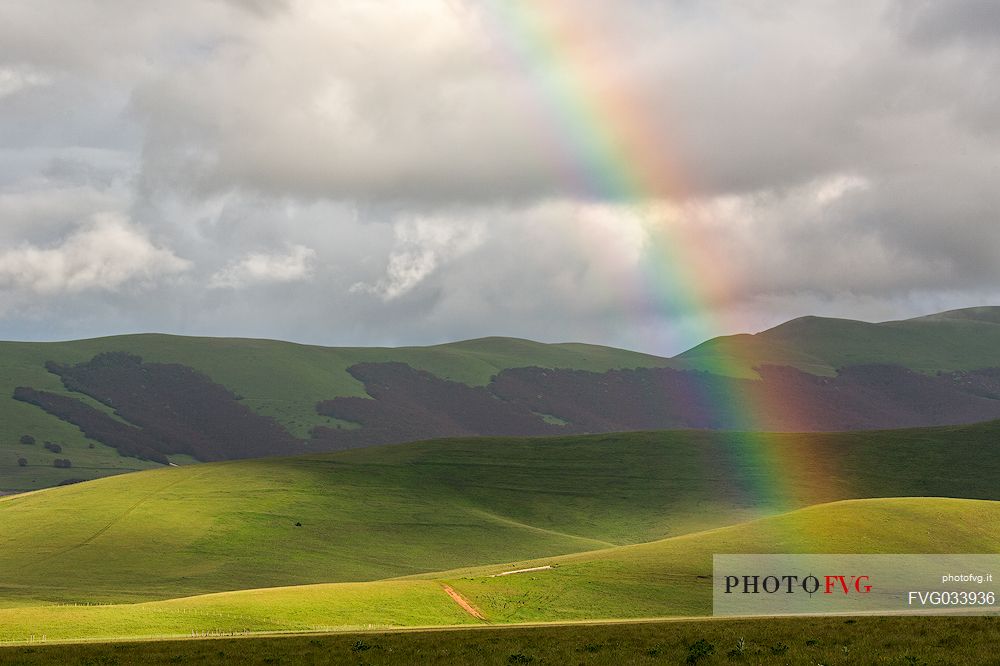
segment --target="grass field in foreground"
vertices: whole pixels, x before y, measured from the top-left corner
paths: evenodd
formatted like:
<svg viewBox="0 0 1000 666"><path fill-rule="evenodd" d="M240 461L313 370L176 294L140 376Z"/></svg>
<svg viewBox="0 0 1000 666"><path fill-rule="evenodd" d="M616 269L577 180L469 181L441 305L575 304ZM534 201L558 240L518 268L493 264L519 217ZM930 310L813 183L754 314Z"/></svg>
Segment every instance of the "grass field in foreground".
<svg viewBox="0 0 1000 666"><path fill-rule="evenodd" d="M1000 502L936 499L857 500L818 506L731 527L650 543L534 561L371 583L347 583L250 590L130 605L102 606L49 606L0 609L0 640L26 641L32 636L50 639L97 639L262 631L323 631L338 627L445 625L473 621L445 592L442 584L450 584L495 623L704 615L711 614L711 554L729 552L845 552L868 553L996 552L1000 545ZM507 569L554 564L554 569L500 577L490 575Z"/></svg>
<svg viewBox="0 0 1000 666"><path fill-rule="evenodd" d="M857 664L882 664L894 666L925 666L941 664L994 666L1000 663L995 647L1000 640L1000 618L968 618L838 617L834 618L805 618L743 619L524 627L483 627L415 632L362 633L123 643L44 645L0 647L0 664L84 664L126 666L137 664L281 664L286 665L335 663L392 664L478 664L504 666L512 664L584 664L589 665L652 664L772 664L850 666Z"/></svg>
<svg viewBox="0 0 1000 666"><path fill-rule="evenodd" d="M902 496L957 496L1000 500L1000 449L996 445L1000 423L964 427L826 435L748 435L700 432L657 432L555 438L446 440L295 458L231 462L143 472L0 499L0 606L63 602L125 602L172 598L210 592L296 584L370 580L597 549L689 533L816 503L855 497ZM765 459L791 461L781 482L783 506L773 505L756 490L775 481Z"/></svg>

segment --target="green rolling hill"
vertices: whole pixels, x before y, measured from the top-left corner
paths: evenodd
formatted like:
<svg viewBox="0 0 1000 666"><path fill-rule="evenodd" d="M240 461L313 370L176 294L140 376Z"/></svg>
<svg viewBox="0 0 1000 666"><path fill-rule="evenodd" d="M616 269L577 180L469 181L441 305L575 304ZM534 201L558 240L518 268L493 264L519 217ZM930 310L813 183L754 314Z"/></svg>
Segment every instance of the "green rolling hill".
<svg viewBox="0 0 1000 666"><path fill-rule="evenodd" d="M253 587L379 579L633 544L724 526L818 503L853 498L943 496L1000 500L999 422L969 426L920 430L800 435L770 435L681 431L548 438L444 440L290 458L226 462L140 472L0 499L0 605L142 601Z"/></svg>
<svg viewBox="0 0 1000 666"><path fill-rule="evenodd" d="M637 545L378 582L328 584L249 590L128 605L27 607L0 609L0 641L18 641L43 635L48 639L86 639L265 631L321 631L333 629L467 624L479 622L449 598L443 586L450 585L494 623L702 615L711 614L711 555L717 552L827 552L872 553L995 552L1000 546L1000 502L930 498L906 498L847 501L820 505L729 527ZM547 570L497 577L492 574L531 566L553 566Z"/></svg>
<svg viewBox="0 0 1000 666"><path fill-rule="evenodd" d="M715 338L681 354L673 360L695 367L737 376L753 377L753 367L765 364L792 366L813 374L832 375L836 369L846 366L872 363L897 365L922 372L965 370L1000 366L1000 307L981 307L950 311L913 319L875 323L820 317L801 317L754 335L738 335Z"/></svg>
<svg viewBox="0 0 1000 666"><path fill-rule="evenodd" d="M993 553L1000 549L1000 502L943 498L890 498L867 500L852 500L818 505L733 526L653 542L588 553L533 560L440 575L492 621L515 622L682 615L712 615L711 575L713 553ZM550 565L554 568L531 573L493 577L496 572Z"/></svg>
<svg viewBox="0 0 1000 666"><path fill-rule="evenodd" d="M13 399L16 388L24 386L56 396L69 397L110 421L132 429L106 398L101 402L81 392L68 390L59 376L45 367L49 361L63 367L90 362L98 353L123 352L140 357L147 363L180 364L229 391L252 416L273 418L286 439L266 452L275 455L476 432L481 422L455 432L452 414L434 414L434 404L460 403L439 392L487 386L498 373L531 366L594 373L637 368L699 369L732 377L756 378L755 366L786 365L814 375L834 375L837 368L858 364L893 364L922 373L951 372L1000 366L1000 308L976 308L881 324L812 317L798 319L757 334L716 338L671 359L585 344L544 344L508 338L487 338L427 347L383 348L328 348L264 340L197 338L150 334L56 343L0 342L0 495L162 466L159 462L121 455L101 437L87 438L80 429L31 403ZM845 380L842 393L828 392L805 402L814 411L833 395L852 396L859 391L877 391L880 381L908 381L878 414L857 414L860 405L884 407L869 395L841 406L842 420L816 430L966 422L994 418L1000 408L1000 380L985 372L967 382L959 375L936 378L926 386L908 376L886 379L870 374ZM334 405L344 419L319 413L317 403L331 404L332 399L366 399L371 388L347 370L360 364L400 363L430 375L389 374L394 391L384 391L383 400ZM513 434L545 434L568 423L544 407L525 406L536 393L534 384L513 397L523 421L538 421ZM569 432L710 426L711 410L688 425L680 407L678 421L638 420L647 425L601 426L607 415L597 414L591 425L571 426ZM733 396L732 389L720 389L697 373L686 373L694 383L662 398L661 404L680 403L692 395L714 391ZM592 401L604 376L563 377L553 396L569 395L588 381ZM374 410L405 390L432 396L423 412L407 415L408 401ZM368 427L388 424L397 429L351 440L349 435L360 426L358 418ZM415 435L407 431L407 423L438 422L446 427ZM181 465L198 461L181 448L167 449L171 463ZM341 439L308 439L316 426L341 435ZM941 406L941 413L926 423L916 420L931 407ZM462 403L461 409L482 409L491 399ZM72 468L54 468L56 459L70 459ZM778 422L772 429L812 429ZM32 435L35 444L21 444L21 435ZM46 441L59 445L61 452L43 448ZM265 441L249 455L261 455ZM526 381L524 372L513 383Z"/></svg>
<svg viewBox="0 0 1000 666"><path fill-rule="evenodd" d="M358 362L402 362L444 378L473 385L485 384L498 371L509 367L534 366L602 371L614 368L659 367L671 363L666 359L613 348L576 344L545 344L506 338L488 338L428 347L380 348L329 348L266 340L207 338L144 334L55 343L0 342L0 492L31 490L55 485L67 478L87 480L118 473L161 467L158 463L119 456L115 449L87 438L76 427L12 397L15 388L21 385L72 396L110 415L114 411L95 400L66 390L57 376L46 371L45 362L82 363L103 352L122 351L137 355L149 362L176 363L193 368L241 396L243 403L258 413L273 417L296 437L306 437L315 425L336 425L335 420L316 413L316 402L339 396L365 396L364 386L345 371ZM57 456L42 449L42 441L58 442L64 449L63 456L73 461L72 470L53 469L52 460ZM24 433L34 436L38 445L31 447L18 443ZM172 456L174 463L192 462L184 456ZM29 465L22 469L16 463L23 456Z"/></svg>

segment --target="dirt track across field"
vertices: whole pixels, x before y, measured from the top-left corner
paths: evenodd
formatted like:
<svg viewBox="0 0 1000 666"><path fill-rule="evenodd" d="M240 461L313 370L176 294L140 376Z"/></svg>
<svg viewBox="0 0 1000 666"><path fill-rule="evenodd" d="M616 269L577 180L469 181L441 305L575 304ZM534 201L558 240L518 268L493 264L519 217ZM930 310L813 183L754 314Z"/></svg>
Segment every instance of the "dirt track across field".
<svg viewBox="0 0 1000 666"><path fill-rule="evenodd" d="M486 619L479 610L475 608L472 604L450 586L445 584L443 586L444 591L460 606L468 613L474 617L480 620L486 621Z"/></svg>

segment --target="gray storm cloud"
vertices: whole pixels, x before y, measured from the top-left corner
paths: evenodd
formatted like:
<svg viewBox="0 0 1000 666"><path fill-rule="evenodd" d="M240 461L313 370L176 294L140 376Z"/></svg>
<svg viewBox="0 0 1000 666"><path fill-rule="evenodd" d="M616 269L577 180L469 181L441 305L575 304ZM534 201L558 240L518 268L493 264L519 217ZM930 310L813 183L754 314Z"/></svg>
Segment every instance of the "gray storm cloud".
<svg viewBox="0 0 1000 666"><path fill-rule="evenodd" d="M603 342L669 353L692 341L663 332L696 316L647 299L651 292L687 288L650 277L685 245L663 252L642 201L606 200L581 185L580 172L636 166L594 157L587 137L637 135L679 169L684 184L666 183L673 222L709 250L699 270L727 276L726 288L710 300L736 328L754 329L805 313L890 319L940 308L999 302L1000 108L996 8L992 2L764 3L601 1L547 3L549 14L520 22L482 2L186 1L163 13L152 5L114 0L70 4L40 0L0 5L0 337L72 337L137 330L278 337L333 344L417 343L493 334ZM628 113L607 113L609 99Z"/></svg>

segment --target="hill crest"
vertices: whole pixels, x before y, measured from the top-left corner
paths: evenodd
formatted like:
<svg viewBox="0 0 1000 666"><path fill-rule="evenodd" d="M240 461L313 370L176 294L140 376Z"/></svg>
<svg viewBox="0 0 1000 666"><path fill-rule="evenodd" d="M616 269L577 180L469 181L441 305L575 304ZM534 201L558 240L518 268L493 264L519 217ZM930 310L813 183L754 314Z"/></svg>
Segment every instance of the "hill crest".
<svg viewBox="0 0 1000 666"><path fill-rule="evenodd" d="M870 323L818 317L803 317L762 332L714 338L672 359L584 343L540 343L517 338L489 337L421 347L336 348L260 339L186 337L149 333L66 342L0 343L0 491L25 490L155 466L157 462L118 455L122 451L176 464L246 455L270 455L445 436L546 434L688 427L829 430L963 423L1000 417L1000 373L988 369L1000 366L1000 308L971 308L895 322ZM139 356L154 374L195 383L218 399L218 413L273 421L274 446L233 447L224 443L208 417L215 408L183 401L187 384L174 386L170 401L159 400L161 386L126 410L125 397L92 383L66 380L98 356L110 352ZM153 440L171 439L170 446L125 447L112 444L139 436L131 427L147 428ZM764 404L787 405L782 413L760 413L752 420L733 420L764 398ZM200 421L206 426L177 437L183 423ZM168 403L190 415L181 418L161 408ZM186 371L163 372L163 365L183 366ZM35 445L20 444L26 434Z"/></svg>

